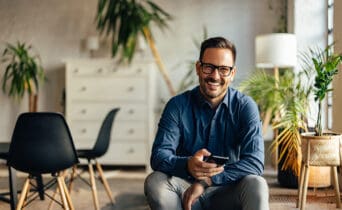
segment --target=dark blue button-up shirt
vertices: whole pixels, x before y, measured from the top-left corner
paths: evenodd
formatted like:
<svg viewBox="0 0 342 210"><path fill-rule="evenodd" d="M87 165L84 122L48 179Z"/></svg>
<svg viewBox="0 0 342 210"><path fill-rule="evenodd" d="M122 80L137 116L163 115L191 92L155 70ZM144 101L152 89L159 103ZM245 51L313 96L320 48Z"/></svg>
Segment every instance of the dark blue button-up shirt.
<svg viewBox="0 0 342 210"><path fill-rule="evenodd" d="M249 174L262 175L264 166L264 144L262 136L261 122L259 116L258 108L255 102L249 97L232 88L229 88L223 100L216 109L212 109L210 105L200 93L199 87L192 89L174 97L167 103L160 120L155 140L153 145L151 159L151 165L154 170L161 171L170 175L187 179L191 181L187 168L187 160L199 150L205 148L214 155L227 156L230 158L229 164L226 164L223 172L212 177L212 182L216 185L222 185L236 181Z"/></svg>

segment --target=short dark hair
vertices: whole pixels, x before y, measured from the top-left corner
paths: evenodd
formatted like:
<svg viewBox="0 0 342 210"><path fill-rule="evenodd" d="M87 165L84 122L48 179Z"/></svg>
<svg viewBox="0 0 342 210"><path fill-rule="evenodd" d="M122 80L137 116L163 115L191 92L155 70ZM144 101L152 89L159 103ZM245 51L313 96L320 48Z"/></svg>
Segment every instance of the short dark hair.
<svg viewBox="0 0 342 210"><path fill-rule="evenodd" d="M201 47L199 61L202 61L203 56L204 52L207 48L222 48L231 50L233 56L233 60L235 64L236 56L236 49L234 44L230 41L222 37L214 37L205 40L202 42Z"/></svg>

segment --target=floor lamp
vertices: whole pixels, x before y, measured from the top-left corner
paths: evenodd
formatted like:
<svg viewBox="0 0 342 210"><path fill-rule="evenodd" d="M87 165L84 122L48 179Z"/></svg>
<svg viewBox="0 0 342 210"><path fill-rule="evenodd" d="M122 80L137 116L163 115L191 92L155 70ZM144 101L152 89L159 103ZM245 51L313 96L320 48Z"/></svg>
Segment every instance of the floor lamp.
<svg viewBox="0 0 342 210"><path fill-rule="evenodd" d="M257 36L255 40L255 44L256 68L272 68L276 82L275 89L279 88L278 87L279 75L279 68L292 68L296 66L297 58L297 48L296 37L294 34L286 33L271 33L273 34L268 34ZM263 134L265 134L272 117L272 110L270 109L266 111L265 116L263 120ZM277 150L275 157L276 164L278 158L277 155Z"/></svg>

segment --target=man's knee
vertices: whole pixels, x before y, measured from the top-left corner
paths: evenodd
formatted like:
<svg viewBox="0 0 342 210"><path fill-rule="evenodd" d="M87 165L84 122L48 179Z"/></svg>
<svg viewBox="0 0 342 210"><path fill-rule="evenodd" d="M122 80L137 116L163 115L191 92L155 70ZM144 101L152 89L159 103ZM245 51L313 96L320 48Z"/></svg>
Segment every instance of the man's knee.
<svg viewBox="0 0 342 210"><path fill-rule="evenodd" d="M254 175L249 175L244 178L243 178L241 182L242 186L242 199L245 200L245 199L251 201L251 200L257 202L268 202L269 193L268 190L268 186L266 181L263 177Z"/></svg>
<svg viewBox="0 0 342 210"><path fill-rule="evenodd" d="M242 197L242 201L246 202L247 206L251 207L253 208L245 208L248 209L268 209L268 201L269 195L267 182L266 181L263 177L254 175L249 175L244 178L243 179L241 185L242 183L243 190ZM254 208L258 206L260 207L256 208Z"/></svg>
<svg viewBox="0 0 342 210"><path fill-rule="evenodd" d="M253 192L253 194L269 195L268 194L268 186L266 181L263 177L255 175L249 175L245 177L244 177L242 181L244 186L248 192Z"/></svg>
<svg viewBox="0 0 342 210"><path fill-rule="evenodd" d="M163 210L165 209L169 210L170 209L182 209L182 207L181 200L179 196L179 192L174 189L177 189L177 186L173 186L172 179L173 178L161 172L155 171L157 172L153 172L145 179L144 188L145 194L148 202L152 210L153 209Z"/></svg>
<svg viewBox="0 0 342 210"><path fill-rule="evenodd" d="M147 196L152 193L159 194L159 192L158 192L161 187L165 182L167 179L167 175L161 172L157 171L156 171L154 172L153 172L146 177L144 185L144 191L146 196Z"/></svg>

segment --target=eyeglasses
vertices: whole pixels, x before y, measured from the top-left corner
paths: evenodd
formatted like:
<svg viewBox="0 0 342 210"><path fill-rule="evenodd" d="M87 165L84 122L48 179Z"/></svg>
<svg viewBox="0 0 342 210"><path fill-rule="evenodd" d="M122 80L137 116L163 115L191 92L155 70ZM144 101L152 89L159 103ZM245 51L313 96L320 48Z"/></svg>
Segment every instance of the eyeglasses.
<svg viewBox="0 0 342 210"><path fill-rule="evenodd" d="M205 74L211 74L216 70L214 69L218 69L220 76L226 77L230 76L231 73L234 67L235 66L217 66L213 64L209 63L206 63L200 62L200 64L202 68L202 72Z"/></svg>

